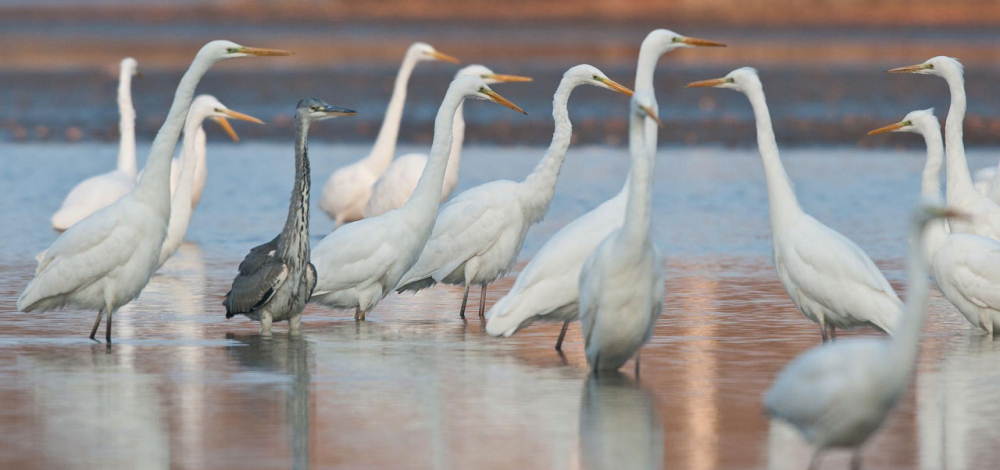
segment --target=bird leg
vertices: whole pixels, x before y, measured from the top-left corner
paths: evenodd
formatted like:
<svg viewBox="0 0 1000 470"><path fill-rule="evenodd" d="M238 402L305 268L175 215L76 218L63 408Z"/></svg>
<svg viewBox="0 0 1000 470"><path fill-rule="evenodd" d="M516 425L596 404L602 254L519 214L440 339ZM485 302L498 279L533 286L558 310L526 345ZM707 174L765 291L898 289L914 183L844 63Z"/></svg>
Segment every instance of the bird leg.
<svg viewBox="0 0 1000 470"><path fill-rule="evenodd" d="M561 351L562 342L563 342L566 332L568 328L569 321L567 319L563 325L559 336L556 343L555 348L556 351Z"/></svg>
<svg viewBox="0 0 1000 470"><path fill-rule="evenodd" d="M982 311L980 314L980 320L981 326L987 333L991 338L994 332L993 323L991 318Z"/></svg>
<svg viewBox="0 0 1000 470"><path fill-rule="evenodd" d="M485 319L485 305L487 285L483 284L482 286L479 307L479 315L480 319Z"/></svg>
<svg viewBox="0 0 1000 470"><path fill-rule="evenodd" d="M103 310L99 310L97 317L93 326L92 331L89 338L96 341L95 336L100 324L101 320L103 316Z"/></svg>
<svg viewBox="0 0 1000 470"><path fill-rule="evenodd" d="M106 342L111 343L112 319L114 311L110 309L108 309L107 319L106 324Z"/></svg>
<svg viewBox="0 0 1000 470"><path fill-rule="evenodd" d="M851 459L850 466L850 470L860 470L862 462L862 452L860 448L855 450L855 451Z"/></svg>
<svg viewBox="0 0 1000 470"><path fill-rule="evenodd" d="M362 309L360 312L360 320L362 321L366 321L366 310Z"/></svg>
<svg viewBox="0 0 1000 470"><path fill-rule="evenodd" d="M818 322L821 329L822 341L825 344L828 340L827 329L822 317L820 317Z"/></svg>
<svg viewBox="0 0 1000 470"><path fill-rule="evenodd" d="M829 325L831 342L832 341L836 341L836 328L833 324Z"/></svg>
<svg viewBox="0 0 1000 470"><path fill-rule="evenodd" d="M465 288L463 299L461 306L460 313L460 318L465 319L465 311L467 303L470 286L467 284Z"/></svg>
<svg viewBox="0 0 1000 470"><path fill-rule="evenodd" d="M261 316L260 325L260 335L268 337L271 336L271 327L273 319L271 313L265 310L264 311Z"/></svg>
<svg viewBox="0 0 1000 470"><path fill-rule="evenodd" d="M300 334L301 317L301 313L289 317L288 323L289 321L289 335L296 335Z"/></svg>
<svg viewBox="0 0 1000 470"><path fill-rule="evenodd" d="M635 361L635 376L638 381L640 374L640 366L641 352L641 348L640 350L636 352Z"/></svg>

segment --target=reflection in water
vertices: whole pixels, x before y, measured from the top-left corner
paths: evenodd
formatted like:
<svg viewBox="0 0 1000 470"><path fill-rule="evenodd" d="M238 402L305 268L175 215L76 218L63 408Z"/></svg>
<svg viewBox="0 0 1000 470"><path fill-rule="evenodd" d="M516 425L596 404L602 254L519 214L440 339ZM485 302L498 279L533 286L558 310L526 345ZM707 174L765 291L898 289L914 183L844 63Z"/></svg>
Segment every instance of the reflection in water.
<svg viewBox="0 0 1000 470"><path fill-rule="evenodd" d="M618 469L663 469L664 451L664 429L652 393L626 377L617 373L602 372L599 378L592 375L586 380L580 407L580 450L582 467L589 470Z"/></svg>
<svg viewBox="0 0 1000 470"><path fill-rule="evenodd" d="M291 430L290 447L292 452L294 469L309 469L310 453L310 423L312 412L310 405L310 370L313 362L311 345L301 336L278 335L273 337L251 336L239 336L227 333L227 339L238 341L241 345L228 348L228 353L238 361L243 368L288 374L291 378L290 388L285 391L285 417Z"/></svg>
<svg viewBox="0 0 1000 470"><path fill-rule="evenodd" d="M682 336L689 339L683 367L684 385L684 396L688 397L686 427L686 448L689 457L686 468L693 470L709 470L718 467L718 435L717 428L719 411L716 404L718 360L716 354L718 347L718 323L708 313L716 311L713 304L718 297L718 280L705 277L693 276L680 279L678 284L681 288L674 300L679 303L682 311L691 313L691 324L683 329Z"/></svg>
<svg viewBox="0 0 1000 470"><path fill-rule="evenodd" d="M919 428L920 468L958 470L1000 467L1000 459L990 443L1000 442L1000 430L997 419L1000 408L997 385L1000 381L1000 346L988 337L975 335L961 341L949 350L932 371L927 371L917 376L917 424Z"/></svg>

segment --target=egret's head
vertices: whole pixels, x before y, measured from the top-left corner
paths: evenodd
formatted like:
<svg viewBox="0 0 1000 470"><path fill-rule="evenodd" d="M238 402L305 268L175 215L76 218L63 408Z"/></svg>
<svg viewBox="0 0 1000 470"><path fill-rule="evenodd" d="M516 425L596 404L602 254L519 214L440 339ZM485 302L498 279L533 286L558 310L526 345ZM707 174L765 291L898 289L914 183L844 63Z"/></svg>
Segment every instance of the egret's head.
<svg viewBox="0 0 1000 470"><path fill-rule="evenodd" d="M634 116L642 118L648 118L656 122L658 126L663 127L663 124L656 114L654 105L655 101L652 93L648 92L638 92L633 95L630 102L630 109Z"/></svg>
<svg viewBox="0 0 1000 470"><path fill-rule="evenodd" d="M198 53L198 57L208 57L216 61L251 56L284 56L291 55L291 52L277 49L269 49L243 46L227 40L217 40L207 43Z"/></svg>
<svg viewBox="0 0 1000 470"><path fill-rule="evenodd" d="M462 75L455 78L452 82L449 88L449 93L454 92L460 93L467 98L492 101L512 109L521 113L526 114L521 108L493 91L481 77L470 75Z"/></svg>
<svg viewBox="0 0 1000 470"><path fill-rule="evenodd" d="M886 73L910 73L925 74L943 76L950 74L956 74L960 76L963 74L963 65L956 59L945 56L936 56L920 64L890 69Z"/></svg>
<svg viewBox="0 0 1000 470"><path fill-rule="evenodd" d="M220 125L223 129L235 142L239 142L239 138L227 120L229 118L260 124L264 124L264 122L254 117L231 110L214 97L210 95L199 95L192 102L187 118L188 122L194 125L200 126L203 121L207 119L211 119Z"/></svg>
<svg viewBox="0 0 1000 470"><path fill-rule="evenodd" d="M708 40L684 36L667 29L658 29L649 33L644 40L642 44L642 49L653 50L659 55L678 48L693 47L725 47L725 44Z"/></svg>
<svg viewBox="0 0 1000 470"><path fill-rule="evenodd" d="M138 72L138 63L134 58L130 57L126 57L121 61L120 66L121 74L124 76L137 76L142 79L142 74Z"/></svg>
<svg viewBox="0 0 1000 470"><path fill-rule="evenodd" d="M434 47L428 44L420 42L418 42L411 45L407 52L407 56L412 57L419 61L444 61L459 64L460 60L456 58L440 52L436 51Z"/></svg>
<svg viewBox="0 0 1000 470"><path fill-rule="evenodd" d="M297 118L308 121L319 121L337 117L357 115L357 112L353 110L330 105L324 101L316 98L301 99L297 106L296 113Z"/></svg>
<svg viewBox="0 0 1000 470"><path fill-rule="evenodd" d="M902 121L870 131L867 135L872 135L890 132L902 132L921 133L925 131L940 130L940 125L938 120L934 114L934 108L924 110L918 110L908 113Z"/></svg>
<svg viewBox="0 0 1000 470"><path fill-rule="evenodd" d="M572 67L564 74L564 79L569 79L578 84L586 84L608 89L631 96L633 94L632 90L610 79L601 71L595 67L585 64Z"/></svg>
<svg viewBox="0 0 1000 470"><path fill-rule="evenodd" d="M752 89L757 89L762 87L757 71L751 67L742 67L731 72L724 77L720 78L700 81L690 83L685 86L691 88L698 87L706 87L727 88L736 90L744 93Z"/></svg>
<svg viewBox="0 0 1000 470"><path fill-rule="evenodd" d="M533 79L529 77L513 75L497 74L490 69L482 65L475 64L464 67L457 72L456 77L464 75L476 76L482 79L485 83L490 84L509 82L531 82Z"/></svg>

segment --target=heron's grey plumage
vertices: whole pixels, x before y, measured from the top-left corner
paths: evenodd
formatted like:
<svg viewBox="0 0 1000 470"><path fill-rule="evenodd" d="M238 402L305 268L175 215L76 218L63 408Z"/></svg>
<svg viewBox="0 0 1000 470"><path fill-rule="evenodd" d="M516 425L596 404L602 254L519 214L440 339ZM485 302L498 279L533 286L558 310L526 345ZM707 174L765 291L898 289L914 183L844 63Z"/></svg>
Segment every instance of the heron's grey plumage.
<svg viewBox="0 0 1000 470"><path fill-rule="evenodd" d="M307 137L309 125L312 121L338 116L355 114L350 110L333 107L318 99L301 100L296 111L296 160L295 183L292 193L288 214L283 231L271 241L253 248L240 265L239 272L223 303L227 310L226 318L241 314L261 322L261 334L270 334L271 321L289 320L291 332L297 331L301 314L315 287L317 278L315 267L309 262L310 252L308 233L310 178L310 167L307 151Z"/></svg>

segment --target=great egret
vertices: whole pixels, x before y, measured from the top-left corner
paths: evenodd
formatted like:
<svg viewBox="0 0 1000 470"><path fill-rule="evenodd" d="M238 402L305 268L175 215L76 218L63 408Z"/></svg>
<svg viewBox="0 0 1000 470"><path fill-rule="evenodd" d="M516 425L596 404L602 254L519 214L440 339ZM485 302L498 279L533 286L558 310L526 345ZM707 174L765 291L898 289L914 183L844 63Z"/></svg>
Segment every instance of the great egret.
<svg viewBox="0 0 1000 470"><path fill-rule="evenodd" d="M53 228L62 232L86 217L118 200L135 187L137 173L135 135L135 111L133 107L131 93L132 76L141 76L137 70L137 61L129 56L121 60L117 98L120 118L119 125L119 145L117 168L113 171L91 177L77 184L68 194L64 200L61 207L51 218Z"/></svg>
<svg viewBox="0 0 1000 470"><path fill-rule="evenodd" d="M470 286L481 285L479 316L484 316L486 286L508 271L515 262L529 227L542 220L552 200L559 173L572 138L572 128L567 109L569 96L577 86L588 84L631 95L631 90L611 80L601 71L590 65L578 65L568 70L564 75L553 97L553 115L555 130L550 147L532 172L521 182L505 180L493 181L470 189L458 195L441 209L430 238L416 263L397 285L397 291L419 290L439 282L465 286L460 315L463 319Z"/></svg>
<svg viewBox="0 0 1000 470"><path fill-rule="evenodd" d="M264 124L259 119L229 109L214 97L209 95L200 95L192 101L184 127L180 164L171 167L179 166L180 172L176 189L172 191L170 216L166 238L162 246L158 266L162 266L180 247L183 241L193 213L194 206L193 195L196 188L196 170L205 163L205 150L204 131L201 124L210 117L219 123L236 142L238 137L226 120L227 117L259 124Z"/></svg>
<svg viewBox="0 0 1000 470"><path fill-rule="evenodd" d="M287 51L246 47L229 41L215 40L203 46L180 82L167 117L154 140L141 178L134 189L116 202L84 219L66 231L45 251L39 254L35 276L18 299L17 309L24 312L53 310L67 306L99 311L90 336L94 339L103 314L107 312L106 338L110 343L112 315L117 309L136 298L147 284L157 267L170 216L169 178L171 159L198 82L211 66L226 59L250 56L289 55Z"/></svg>
<svg viewBox="0 0 1000 470"><path fill-rule="evenodd" d="M193 136L195 154L193 160L193 183L191 193L191 206L193 210L199 204L207 179L207 167L206 152L207 137L203 127L199 126ZM182 144L181 154L173 159L171 167L170 185L171 195L175 193L182 171L182 163L185 159L186 145ZM212 118L226 133L234 142L239 142L239 138L224 116L217 116ZM198 105L199 96L192 102L192 109ZM187 139L186 132L184 138L185 144Z"/></svg>
<svg viewBox="0 0 1000 470"><path fill-rule="evenodd" d="M364 217L373 217L403 206L414 190L428 159L426 154L408 154L396 158L372 186L371 195L364 210ZM456 113L453 129L453 140L441 195L442 203L449 197L457 184L462 148L464 140L465 123L463 115L463 106L460 105ZM532 78L512 75L495 74L487 67L480 65L470 65L460 70L456 75L470 75L479 76L489 85L505 82L530 82Z"/></svg>
<svg viewBox="0 0 1000 470"><path fill-rule="evenodd" d="M931 223L925 235L927 251L926 256L930 263L933 278L941 291L970 323L991 335L996 331L1000 331L1000 292L996 289L1000 282L1000 242L986 237L972 234L948 234L943 221ZM887 132L908 132L922 134L927 146L927 159L922 177L922 197L927 198L941 198L940 175L943 152L940 125L932 109L910 112L901 122L871 131L869 135Z"/></svg>
<svg viewBox="0 0 1000 470"><path fill-rule="evenodd" d="M891 334L903 310L903 305L891 286L867 254L850 239L824 225L803 211L781 162L762 85L755 69L744 66L721 78L690 83L687 87L713 87L733 89L745 94L751 103L756 121L758 146L764 169L769 202L773 253L779 279L794 303L806 318L819 324L824 342L827 338L827 327L832 339L836 339L836 327L849 328L868 325Z"/></svg>
<svg viewBox="0 0 1000 470"><path fill-rule="evenodd" d="M629 184L627 180L622 189L617 195L565 226L550 238L520 273L509 293L497 302L487 314L489 328L505 336L509 336L537 320L563 322L563 327L555 346L559 351L569 323L578 318L578 282L583 264L599 243L613 231L621 227L625 212ZM701 46L725 46L721 43L682 36L667 29L657 29L648 34L640 46L634 90L653 93L653 74L660 56L677 48ZM646 145L655 150L657 141L657 126L648 123L645 137ZM658 110L654 95L651 110L656 114ZM510 326L501 327L500 320Z"/></svg>
<svg viewBox="0 0 1000 470"><path fill-rule="evenodd" d="M401 278L413 265L421 253L435 223L442 184L452 141L452 125L457 107L467 98L493 101L523 113L521 109L490 89L481 78L473 76L458 76L452 82L435 118L434 135L429 161L412 196L402 208L344 226L328 235L314 248L312 260L318 271L318 282L311 300L332 308L355 308L355 320L364 320L366 312L370 310L396 286Z"/></svg>
<svg viewBox="0 0 1000 470"><path fill-rule="evenodd" d="M912 73L934 75L944 78L950 90L951 102L945 126L946 160L946 198L949 205L971 215L970 219L959 221L949 221L949 226L952 233L972 233L1000 240L1000 207L988 197L980 193L976 190L972 181L965 154L963 139L963 123L967 107L962 64L954 58L939 56L920 64L887 70L891 73Z"/></svg>
<svg viewBox="0 0 1000 470"><path fill-rule="evenodd" d="M381 127L375 142L368 156L356 162L336 170L326 181L321 194L320 207L330 218L334 219L337 227L345 223L356 221L364 217L364 211L371 193L371 187L391 163L394 155L410 76L418 62L436 60L459 63L458 59L437 51L430 45L418 42L411 45L406 54L396 77L393 92Z"/></svg>
<svg viewBox="0 0 1000 470"><path fill-rule="evenodd" d="M639 349L651 338L662 308L665 276L663 255L653 242L651 234L653 172L655 153L644 142L646 118L660 124L659 120L652 108L652 91L636 92L630 103L629 148L631 156L630 181L625 218L622 227L608 235L587 259L579 276L579 314L585 342L585 352L591 371L616 370L636 354L635 371L639 374Z"/></svg>
<svg viewBox="0 0 1000 470"><path fill-rule="evenodd" d="M809 468L816 468L818 454L828 448L853 448L852 469L860 468L862 446L906 392L913 372L926 313L927 285L927 266L923 251L924 227L938 218L947 216L956 221L960 213L924 201L915 211L911 224L908 278L907 311L900 323L896 336L890 339L876 338L854 338L816 346L798 356L781 371L764 397L764 406L771 418L789 423L798 430L815 449Z"/></svg>
<svg viewBox="0 0 1000 470"><path fill-rule="evenodd" d="M301 314L315 287L317 280L316 269L310 261L310 248L308 235L310 178L310 167L307 151L308 130L311 122L342 116L350 116L357 113L353 110L332 106L319 99L312 98L302 100L298 103L295 116L295 180L285 226L280 234L270 242L252 248L239 267L239 272L223 303L226 308L226 319L241 314L260 323L260 334L270 337L272 321L288 320L291 334L298 333L301 321Z"/></svg>

